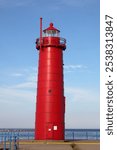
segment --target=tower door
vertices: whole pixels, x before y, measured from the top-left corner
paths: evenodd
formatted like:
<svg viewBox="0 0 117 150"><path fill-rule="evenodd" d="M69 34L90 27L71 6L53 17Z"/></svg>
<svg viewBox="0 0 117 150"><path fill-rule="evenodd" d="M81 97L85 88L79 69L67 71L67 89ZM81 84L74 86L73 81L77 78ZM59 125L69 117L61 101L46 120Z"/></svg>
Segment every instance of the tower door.
<svg viewBox="0 0 117 150"><path fill-rule="evenodd" d="M53 139L53 124L51 123L47 123L46 128L46 139L51 140Z"/></svg>

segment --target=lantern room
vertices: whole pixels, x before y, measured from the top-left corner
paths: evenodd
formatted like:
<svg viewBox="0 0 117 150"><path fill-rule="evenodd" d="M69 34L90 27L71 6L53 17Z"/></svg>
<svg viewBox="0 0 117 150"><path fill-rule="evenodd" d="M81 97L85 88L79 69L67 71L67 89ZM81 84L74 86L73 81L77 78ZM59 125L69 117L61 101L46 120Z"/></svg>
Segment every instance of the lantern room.
<svg viewBox="0 0 117 150"><path fill-rule="evenodd" d="M59 37L59 35L60 31L53 26L53 23L50 23L50 25L47 29L43 30L44 36L45 37Z"/></svg>
<svg viewBox="0 0 117 150"><path fill-rule="evenodd" d="M42 34L42 29L41 27L40 34L41 32L40 39L39 37L36 41L36 47L38 50L42 48L50 46L53 47L58 47L63 49L64 51L66 48L66 41L63 37L62 39L59 34L60 34L60 31L53 26L53 23L50 23L50 26L47 28L43 30L43 37Z"/></svg>

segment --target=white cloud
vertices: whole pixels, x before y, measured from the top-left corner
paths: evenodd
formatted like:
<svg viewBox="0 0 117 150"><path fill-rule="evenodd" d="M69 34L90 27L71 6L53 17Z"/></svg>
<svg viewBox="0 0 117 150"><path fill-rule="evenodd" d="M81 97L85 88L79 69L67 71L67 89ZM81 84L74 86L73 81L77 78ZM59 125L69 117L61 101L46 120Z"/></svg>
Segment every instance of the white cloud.
<svg viewBox="0 0 117 150"><path fill-rule="evenodd" d="M66 87L65 90L66 95L68 95L69 99L70 99L74 101L87 101L85 102L90 101L88 102L95 101L99 101L99 95L98 94L100 93L96 93L98 92L93 90L94 89L84 89L76 87Z"/></svg>
<svg viewBox="0 0 117 150"><path fill-rule="evenodd" d="M76 64L78 65L65 65L64 68L67 69L75 69L88 68L86 66L80 65Z"/></svg>
<svg viewBox="0 0 117 150"><path fill-rule="evenodd" d="M70 64L71 65L64 65L64 69L65 73L69 73L80 70L81 71L83 71L87 69L87 66L78 64L74 65Z"/></svg>
<svg viewBox="0 0 117 150"><path fill-rule="evenodd" d="M10 75L14 77L20 77L24 75L21 73L14 73Z"/></svg>
<svg viewBox="0 0 117 150"><path fill-rule="evenodd" d="M15 123L15 127L33 127L34 123L35 104L36 100L36 95L37 81L36 83L37 77L37 69L33 68L30 68L25 70L25 69L14 71L15 72L11 74L15 77L17 77L14 79L10 74L10 78L11 80L9 85L7 84L9 80L5 81L4 87L0 85L0 114L3 114L4 118L0 116L0 120L3 122L0 125L0 127L13 127L14 123ZM95 122L94 127L99 121L99 112L97 115L94 111L94 109L98 111L99 105L99 94L93 89L85 89L77 87L65 87L66 105L66 126L69 127L82 127L82 123L83 124L87 122L87 126L91 127L91 123L94 121L90 121L96 116L98 118L97 121L94 119ZM75 70L85 68L83 65L67 65L65 69L70 71L71 70ZM83 116L84 118L86 114L87 118L89 114L90 118L88 122L88 120L83 121ZM17 83L12 82L13 80L18 81ZM81 114L85 111L89 113ZM16 121L12 122L11 123L11 119ZM20 123L24 121L24 124ZM98 106L95 107L96 103ZM90 108L90 114L88 111L89 111ZM92 114L93 111L94 117ZM31 118L29 117L27 116L31 116ZM88 105L91 104L91 106ZM8 116L10 115L11 117ZM28 125L30 124L31 126Z"/></svg>
<svg viewBox="0 0 117 150"><path fill-rule="evenodd" d="M23 83L14 85L13 87L12 85L12 88L17 89L28 89L26 90L31 89L36 89L36 82L25 82Z"/></svg>
<svg viewBox="0 0 117 150"><path fill-rule="evenodd" d="M20 127L24 128L24 127L28 128L29 127L34 127L34 120L36 101L36 87L37 85L35 81L36 74L34 70L31 68L29 68L27 69L18 70L18 69L10 71L15 73L7 73L7 71L4 72L4 77L3 75L4 83L5 84L0 85L0 114L3 114L1 115L0 116L0 126L1 128L5 127L7 128L12 127L10 128L16 127L16 128ZM9 80L5 80L7 75L8 79Z"/></svg>
<svg viewBox="0 0 117 150"><path fill-rule="evenodd" d="M25 90L21 90L8 87L0 87L0 128L22 128L26 127L26 128L30 127L34 127L34 121L36 98L36 93L32 91Z"/></svg>
<svg viewBox="0 0 117 150"><path fill-rule="evenodd" d="M30 101L28 102L34 101L36 93L32 91L24 90L17 89L8 87L0 87L0 101L3 102L8 103L17 102L15 103L19 102L18 103L25 101L23 102L28 101Z"/></svg>
<svg viewBox="0 0 117 150"><path fill-rule="evenodd" d="M36 88L37 78L37 70L34 68L27 68L29 69L24 69L15 71L13 72L12 70L12 73L8 73L7 75L7 71L4 75L5 76L9 76L10 80L11 81L15 81L15 84L11 83L9 87L12 88L21 88L19 89L24 88L22 89L27 88L27 89L31 88L34 89ZM7 80L6 86L9 81ZM4 83L5 85L5 82Z"/></svg>
<svg viewBox="0 0 117 150"><path fill-rule="evenodd" d="M66 104L66 127L69 128L99 128L99 97L99 93L93 89L84 89L76 87L67 87L65 88Z"/></svg>
<svg viewBox="0 0 117 150"><path fill-rule="evenodd" d="M0 120L3 122L0 125L0 127L34 127L34 118L35 110L36 94L36 90L34 91L28 90L27 86L23 85L22 86L17 88L5 87L0 87L0 114L2 114L2 116L0 116ZM66 127L69 128L90 128L95 127L93 128L99 127L99 106L95 105L97 104L99 105L100 104L95 101L99 101L99 94L97 97L97 93L90 89L82 89L75 87L67 87L66 89L65 87L66 105ZM11 119L15 121L11 122ZM23 89L24 87L24 90L20 90Z"/></svg>
<svg viewBox="0 0 117 150"><path fill-rule="evenodd" d="M66 128L88 128L86 129L91 128L100 128L100 125L99 112L98 113L94 112L93 113L91 112L92 113L87 112L83 113L84 112L81 112L77 113L67 113L66 116L66 120L65 124Z"/></svg>
<svg viewBox="0 0 117 150"><path fill-rule="evenodd" d="M0 85L0 101L2 102L9 103L9 104L13 102L14 102L18 103L16 102L22 103L24 100L24 102L28 101L30 102L35 100L36 91L37 85L37 81L36 83L37 77L36 78L37 74L35 69L34 71L34 68L27 68L29 69L15 70L17 71L13 70L12 69L12 73L7 73L7 71L5 71L3 79L7 77L5 76L9 76L8 79L9 80L4 80L4 84L2 85Z"/></svg>
<svg viewBox="0 0 117 150"><path fill-rule="evenodd" d="M65 65L64 68L67 69L77 69L83 67L80 65Z"/></svg>

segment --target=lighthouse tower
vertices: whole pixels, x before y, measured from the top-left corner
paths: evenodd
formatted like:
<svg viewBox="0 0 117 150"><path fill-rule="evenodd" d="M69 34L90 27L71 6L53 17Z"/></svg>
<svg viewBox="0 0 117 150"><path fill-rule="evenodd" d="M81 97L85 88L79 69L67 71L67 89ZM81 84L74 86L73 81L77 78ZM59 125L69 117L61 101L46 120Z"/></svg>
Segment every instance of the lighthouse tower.
<svg viewBox="0 0 117 150"><path fill-rule="evenodd" d="M66 48L66 40L63 38L59 37L59 35L60 31L54 27L53 23L50 23L50 26L42 32L42 18L40 18L40 36L41 37L36 40L36 49L39 50L39 54L38 75L37 87L36 108L35 129L35 139L38 140L64 140L64 128L65 108L64 85L63 76L63 52Z"/></svg>

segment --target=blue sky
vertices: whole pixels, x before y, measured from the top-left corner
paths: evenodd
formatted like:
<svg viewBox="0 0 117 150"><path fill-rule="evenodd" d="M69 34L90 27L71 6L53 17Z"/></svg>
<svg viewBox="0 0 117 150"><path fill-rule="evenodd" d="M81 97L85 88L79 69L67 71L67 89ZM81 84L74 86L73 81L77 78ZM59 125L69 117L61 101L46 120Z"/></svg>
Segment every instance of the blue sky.
<svg viewBox="0 0 117 150"><path fill-rule="evenodd" d="M100 20L99 0L0 0L0 127L21 127L23 128L34 127L35 113L36 89L37 71L38 53L35 47L35 40L39 35L39 18L43 16L43 29L47 28L50 22L53 22L55 27L61 31L61 37L66 38L67 42L67 48L64 53L64 75L65 85L66 107L66 128L99 128L99 81L100 83L99 74L100 74L99 69L100 56L99 45L99 28Z"/></svg>

